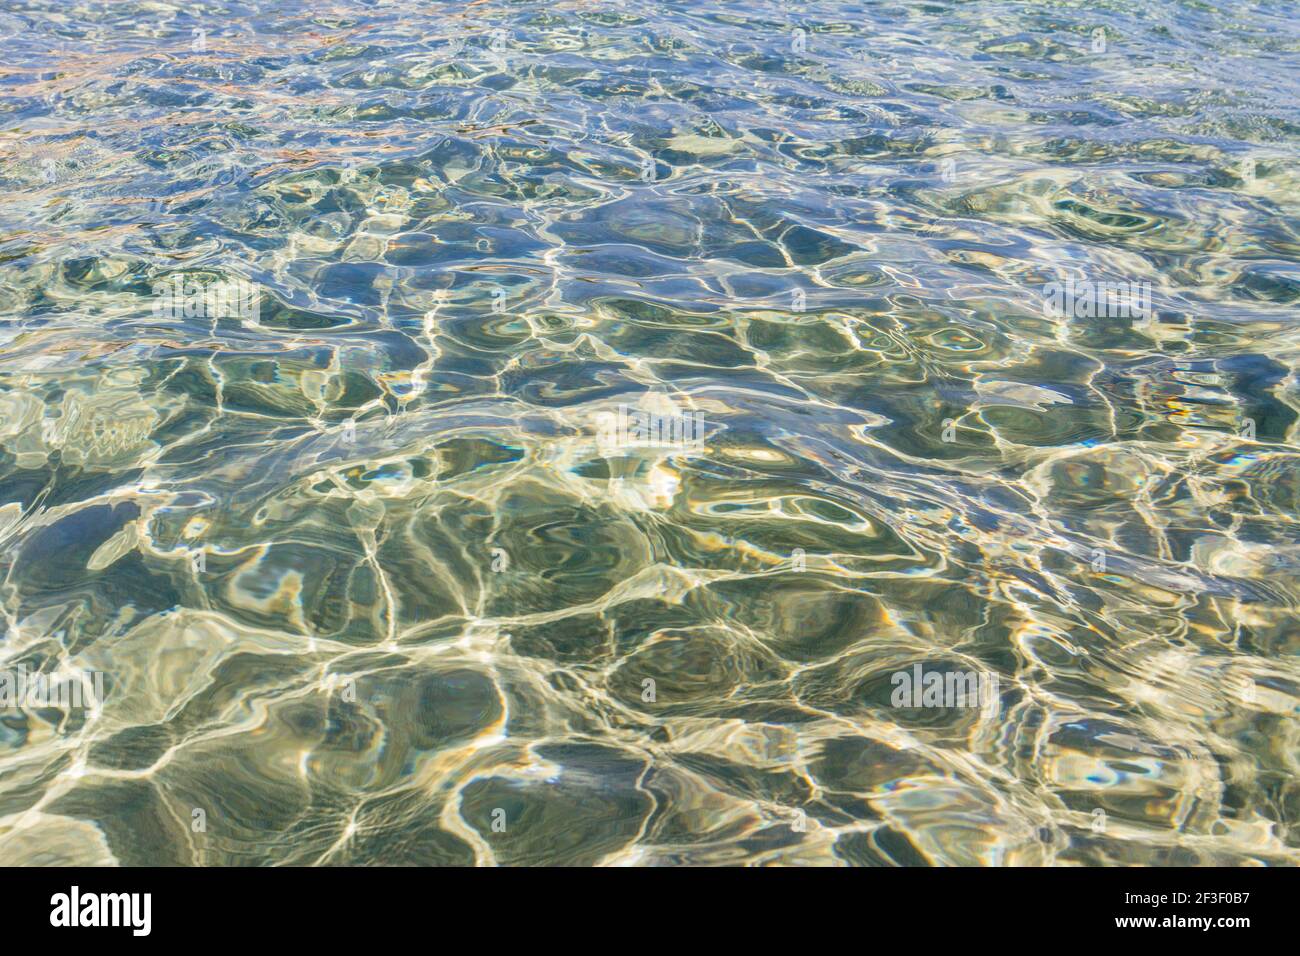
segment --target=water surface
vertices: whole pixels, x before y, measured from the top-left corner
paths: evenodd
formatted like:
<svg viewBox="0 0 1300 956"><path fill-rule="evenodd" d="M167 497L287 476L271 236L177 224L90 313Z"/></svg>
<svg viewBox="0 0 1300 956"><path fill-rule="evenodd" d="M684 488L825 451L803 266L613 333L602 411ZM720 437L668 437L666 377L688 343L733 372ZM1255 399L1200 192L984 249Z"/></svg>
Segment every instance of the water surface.
<svg viewBox="0 0 1300 956"><path fill-rule="evenodd" d="M0 27L0 669L101 676L102 701L0 709L0 864L616 864L977 865L1294 864L1300 860L1300 580L1297 302L1300 298L1300 28L1291 2L623 2L11 2ZM916 669L996 677L993 706L896 706L894 676ZM1054 294L1116 282L1150 307L1051 308ZM630 414L699 427L656 444L609 426Z"/></svg>

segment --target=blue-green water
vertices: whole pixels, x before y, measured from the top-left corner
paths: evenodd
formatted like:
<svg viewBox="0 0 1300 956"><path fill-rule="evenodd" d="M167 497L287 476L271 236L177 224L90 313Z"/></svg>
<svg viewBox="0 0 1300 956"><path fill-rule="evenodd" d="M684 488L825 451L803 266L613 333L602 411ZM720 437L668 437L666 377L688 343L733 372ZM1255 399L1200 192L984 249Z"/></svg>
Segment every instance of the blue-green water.
<svg viewBox="0 0 1300 956"><path fill-rule="evenodd" d="M1293 864L1300 860L1300 577L1298 16L1291 2L612 2L6 3L0 33L0 864ZM85 682L81 702L18 693L37 679Z"/></svg>

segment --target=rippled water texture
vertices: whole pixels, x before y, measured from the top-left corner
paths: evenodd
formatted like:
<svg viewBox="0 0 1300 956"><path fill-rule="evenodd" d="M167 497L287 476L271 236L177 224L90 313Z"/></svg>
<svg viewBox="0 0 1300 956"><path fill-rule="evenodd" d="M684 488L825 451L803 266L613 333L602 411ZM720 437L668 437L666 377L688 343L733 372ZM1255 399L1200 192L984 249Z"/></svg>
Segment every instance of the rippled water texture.
<svg viewBox="0 0 1300 956"><path fill-rule="evenodd" d="M1300 29L1292 2L591 2L29 3L5 2L0 57L0 670L103 679L103 701L0 708L0 862L162 864L1294 864L1300 861L1300 580L1297 302L1300 298ZM992 707L896 705L894 676L917 669L994 676ZM1150 283L1151 310L1125 317L1044 309L1053 282ZM604 430L631 408L699 424L699 441L655 444ZM234 290L229 299L165 304L175 286Z"/></svg>

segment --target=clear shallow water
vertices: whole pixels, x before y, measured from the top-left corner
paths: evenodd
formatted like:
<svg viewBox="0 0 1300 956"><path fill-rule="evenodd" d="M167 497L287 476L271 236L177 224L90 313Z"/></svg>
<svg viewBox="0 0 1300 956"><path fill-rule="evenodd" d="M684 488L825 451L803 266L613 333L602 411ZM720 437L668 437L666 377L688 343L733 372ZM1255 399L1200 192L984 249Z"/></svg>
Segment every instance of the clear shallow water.
<svg viewBox="0 0 1300 956"><path fill-rule="evenodd" d="M1293 864L1300 859L1297 362L1299 29L1290 3L394 3L6 4L0 30L0 556L1 668L102 677L103 705L0 708L0 863L405 864ZM996 677L992 708L895 706L893 676L916 667ZM1067 279L1147 288L1145 314L1053 314L1043 303ZM701 442L652 445L608 430L623 405L702 424Z"/></svg>

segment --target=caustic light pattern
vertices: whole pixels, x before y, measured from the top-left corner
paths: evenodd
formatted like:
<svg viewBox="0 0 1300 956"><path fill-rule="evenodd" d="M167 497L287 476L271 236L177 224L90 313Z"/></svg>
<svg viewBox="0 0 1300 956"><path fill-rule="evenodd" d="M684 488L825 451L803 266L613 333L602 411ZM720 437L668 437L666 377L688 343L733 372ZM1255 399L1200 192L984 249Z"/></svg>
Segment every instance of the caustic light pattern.
<svg viewBox="0 0 1300 956"><path fill-rule="evenodd" d="M1284 1L807 2L691 0L86 3L15 0L0 28L0 864L1285 865L1300 863L1300 533L1300 330L1300 178L1296 7Z"/></svg>

